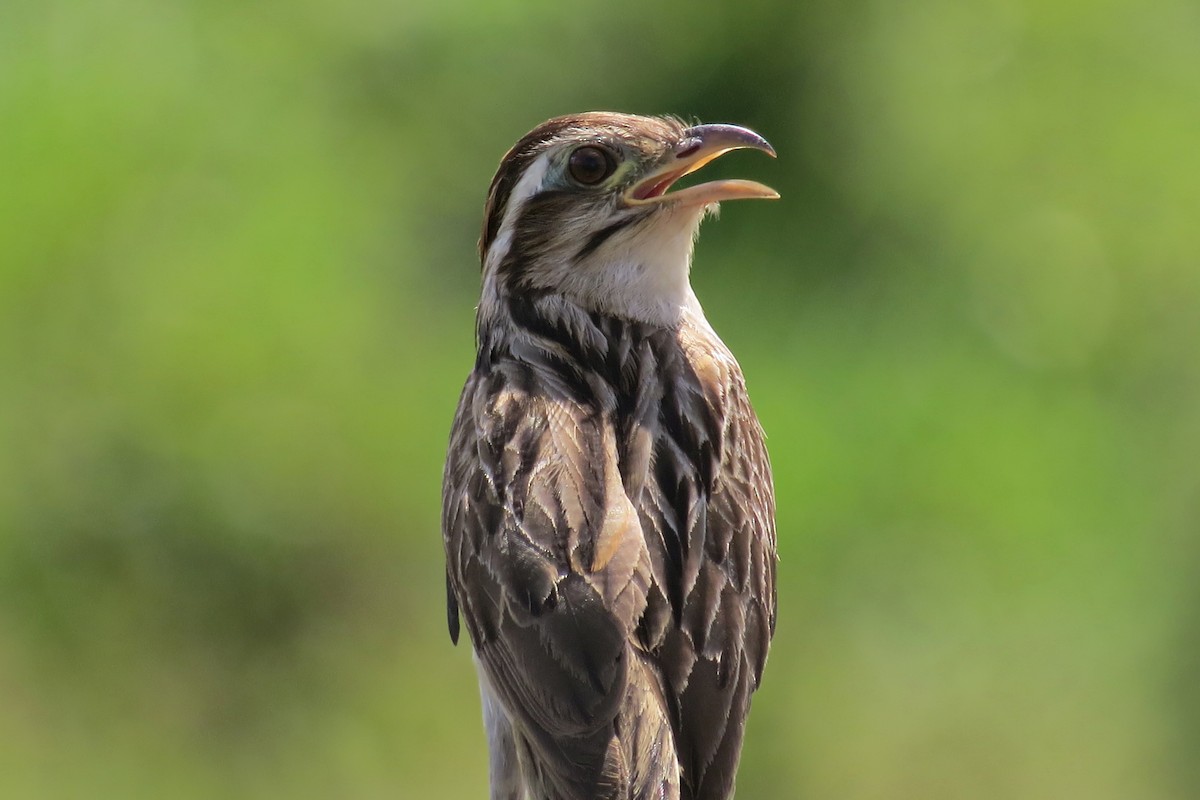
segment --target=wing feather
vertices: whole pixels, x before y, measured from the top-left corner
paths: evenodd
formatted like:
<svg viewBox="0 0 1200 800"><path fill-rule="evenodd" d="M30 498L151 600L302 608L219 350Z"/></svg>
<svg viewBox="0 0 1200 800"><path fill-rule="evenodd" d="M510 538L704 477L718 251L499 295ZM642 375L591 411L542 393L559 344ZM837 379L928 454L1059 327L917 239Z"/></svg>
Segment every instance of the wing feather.
<svg viewBox="0 0 1200 800"><path fill-rule="evenodd" d="M674 693L679 715L678 734L683 780L695 800L723 800L731 796L751 694L758 686L773 630L775 607L775 543L773 486L763 432L751 408L740 368L711 331L698 328L681 336L686 369L678 381L692 389L663 399L677 406L663 416L681 420L686 428L675 435L686 446L665 450L677 460L673 468L658 468L659 475L679 474L695 493L676 490L675 516L685 530L683 593L678 611L678 629L667 633L660 657L669 690Z"/></svg>
<svg viewBox="0 0 1200 800"><path fill-rule="evenodd" d="M612 726L626 693L630 640L644 609L651 579L649 557L636 512L624 491L617 465L615 428L611 421L552 389L532 394L514 383L480 376L470 379L457 413L446 472L443 515L449 582L491 686L536 751L544 780L564 797L590 797L581 787L614 769L608 741L597 733Z"/></svg>

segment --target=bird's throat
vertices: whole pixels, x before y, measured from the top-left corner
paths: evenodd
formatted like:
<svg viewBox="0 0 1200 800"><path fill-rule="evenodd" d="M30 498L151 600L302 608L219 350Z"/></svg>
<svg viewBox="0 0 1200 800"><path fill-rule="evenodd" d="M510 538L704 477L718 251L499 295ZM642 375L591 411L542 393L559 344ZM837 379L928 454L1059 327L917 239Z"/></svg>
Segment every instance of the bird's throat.
<svg viewBox="0 0 1200 800"><path fill-rule="evenodd" d="M703 209L688 209L676 214L668 212L657 219L615 237L578 264L561 286L572 299L587 309L661 326L673 326L683 313L700 311L690 284L690 273L695 239L704 213Z"/></svg>

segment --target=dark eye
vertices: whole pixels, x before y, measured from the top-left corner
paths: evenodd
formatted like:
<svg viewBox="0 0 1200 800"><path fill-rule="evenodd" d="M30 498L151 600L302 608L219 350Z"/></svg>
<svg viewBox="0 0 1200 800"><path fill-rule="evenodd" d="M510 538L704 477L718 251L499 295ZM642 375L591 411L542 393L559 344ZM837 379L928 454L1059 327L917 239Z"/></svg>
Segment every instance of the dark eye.
<svg viewBox="0 0 1200 800"><path fill-rule="evenodd" d="M568 166L571 177L581 185L592 186L598 184L612 174L616 166L613 156L603 148L589 145L580 147L570 154Z"/></svg>

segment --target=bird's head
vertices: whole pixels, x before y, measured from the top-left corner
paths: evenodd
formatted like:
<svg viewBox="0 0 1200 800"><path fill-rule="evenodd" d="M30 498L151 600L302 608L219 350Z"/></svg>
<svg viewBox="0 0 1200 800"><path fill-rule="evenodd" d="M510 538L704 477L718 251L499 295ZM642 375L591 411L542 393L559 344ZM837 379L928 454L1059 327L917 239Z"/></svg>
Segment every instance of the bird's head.
<svg viewBox="0 0 1200 800"><path fill-rule="evenodd" d="M524 136L504 157L490 187L480 245L484 277L483 314L509 294L558 295L584 309L668 325L695 302L688 279L693 244L701 219L723 199L778 198L776 191L750 180L719 180L670 191L676 181L731 150L748 147L775 156L769 143L753 131L733 125L687 125L676 119L598 112L552 118Z"/></svg>

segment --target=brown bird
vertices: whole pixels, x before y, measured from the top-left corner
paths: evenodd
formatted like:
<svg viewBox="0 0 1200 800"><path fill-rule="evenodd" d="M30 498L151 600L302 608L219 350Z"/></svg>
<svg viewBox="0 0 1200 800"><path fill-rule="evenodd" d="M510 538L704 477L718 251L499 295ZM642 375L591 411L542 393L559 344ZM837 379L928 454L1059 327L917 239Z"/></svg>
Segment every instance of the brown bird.
<svg viewBox="0 0 1200 800"><path fill-rule="evenodd" d="M477 358L456 411L444 476L443 523L451 638L457 643L460 611L474 646L489 746L491 800L722 800L732 796L751 694L760 683L775 622L776 544L772 479L762 430L752 410L740 366L707 322L689 283L693 246L701 220L724 199L779 197L771 188L747 180L720 180L668 192L675 181L732 149L749 148L775 155L767 141L746 128L613 113L589 113L549 119L520 140L505 156L491 184L480 245L483 290L477 317Z"/></svg>

